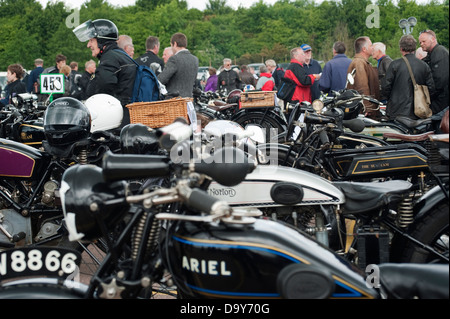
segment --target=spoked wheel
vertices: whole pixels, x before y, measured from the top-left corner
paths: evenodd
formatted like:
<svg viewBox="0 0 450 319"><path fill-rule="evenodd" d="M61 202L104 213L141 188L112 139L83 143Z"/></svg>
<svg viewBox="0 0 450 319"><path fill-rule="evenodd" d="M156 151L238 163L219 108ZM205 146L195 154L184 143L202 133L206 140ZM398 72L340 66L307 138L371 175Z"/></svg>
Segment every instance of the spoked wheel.
<svg viewBox="0 0 450 319"><path fill-rule="evenodd" d="M256 113L248 112L234 121L241 125L244 129L248 129L253 126L254 127L261 129L264 135L263 138L266 140L262 142L264 143L275 142L279 142L277 136L286 130L284 126L276 120L268 115L263 113Z"/></svg>

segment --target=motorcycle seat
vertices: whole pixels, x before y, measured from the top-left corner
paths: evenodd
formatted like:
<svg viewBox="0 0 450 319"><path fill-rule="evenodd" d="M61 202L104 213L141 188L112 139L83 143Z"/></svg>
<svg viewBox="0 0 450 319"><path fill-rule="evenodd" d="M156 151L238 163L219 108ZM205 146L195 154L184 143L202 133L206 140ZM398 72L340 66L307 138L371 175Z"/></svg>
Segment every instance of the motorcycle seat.
<svg viewBox="0 0 450 319"><path fill-rule="evenodd" d="M404 116L399 116L395 118L395 120L409 128L415 128L422 125L430 124L432 122L432 118L414 120Z"/></svg>
<svg viewBox="0 0 450 319"><path fill-rule="evenodd" d="M427 133L413 135L396 133L385 133L384 132L383 137L388 138L393 138L408 142L415 142L427 140L429 136L434 134L434 131L428 131L430 132L425 132Z"/></svg>
<svg viewBox="0 0 450 319"><path fill-rule="evenodd" d="M376 210L391 203L397 202L403 199L405 195L407 195L412 186L410 182L399 180L391 180L393 181L379 182L333 182L333 185L341 190L345 196L345 202L342 206L342 214L356 214Z"/></svg>
<svg viewBox="0 0 450 319"><path fill-rule="evenodd" d="M387 298L400 299L411 299L415 298L424 299L449 299L449 269L448 264L417 264L411 263L405 264L387 263L379 265L380 284L383 292Z"/></svg>
<svg viewBox="0 0 450 319"><path fill-rule="evenodd" d="M237 105L236 103L228 104L224 102L214 101L214 103L212 104L208 104L208 108L209 108L215 111L219 111L219 112L232 107L236 107Z"/></svg>

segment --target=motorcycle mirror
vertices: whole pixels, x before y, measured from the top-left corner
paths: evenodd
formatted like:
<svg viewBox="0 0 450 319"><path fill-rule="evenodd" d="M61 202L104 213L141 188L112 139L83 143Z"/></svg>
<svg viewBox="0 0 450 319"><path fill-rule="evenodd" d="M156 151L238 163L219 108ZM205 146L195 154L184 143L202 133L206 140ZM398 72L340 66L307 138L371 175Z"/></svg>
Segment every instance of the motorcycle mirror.
<svg viewBox="0 0 450 319"><path fill-rule="evenodd" d="M349 84L350 83L352 86L354 83L354 78L352 74L350 72L347 76L347 80Z"/></svg>

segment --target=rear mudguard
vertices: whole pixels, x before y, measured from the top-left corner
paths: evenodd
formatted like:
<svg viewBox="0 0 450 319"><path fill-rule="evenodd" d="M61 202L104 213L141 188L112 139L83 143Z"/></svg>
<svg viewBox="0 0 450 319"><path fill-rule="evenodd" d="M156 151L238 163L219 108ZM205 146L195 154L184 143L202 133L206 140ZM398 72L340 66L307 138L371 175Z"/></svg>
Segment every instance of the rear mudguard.
<svg viewBox="0 0 450 319"><path fill-rule="evenodd" d="M0 299L83 299L88 289L88 286L79 282L67 281L62 282L55 278L31 278L29 279L19 279L0 284Z"/></svg>
<svg viewBox="0 0 450 319"><path fill-rule="evenodd" d="M254 114L258 113L264 115L273 119L279 123L281 127L283 127L284 131L287 130L287 124L285 120L279 115L275 112L270 110L270 108L266 113L266 109L262 108L252 108L250 109L242 109L237 112L233 117L231 120L235 122L239 122L240 119L244 116L250 113L250 114Z"/></svg>
<svg viewBox="0 0 450 319"><path fill-rule="evenodd" d="M415 222L421 221L427 214L427 213L431 211L436 207L444 203L448 203L448 199L449 193L448 189L448 185L449 184L445 185L446 191L446 195L440 186L436 186L423 195L417 202L414 209L415 211Z"/></svg>

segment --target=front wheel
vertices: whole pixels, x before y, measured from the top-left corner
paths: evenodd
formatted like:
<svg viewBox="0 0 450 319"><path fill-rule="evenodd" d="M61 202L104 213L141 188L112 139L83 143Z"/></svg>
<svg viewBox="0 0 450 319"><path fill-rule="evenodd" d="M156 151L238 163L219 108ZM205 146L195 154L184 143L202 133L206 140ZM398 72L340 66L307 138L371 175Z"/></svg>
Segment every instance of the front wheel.
<svg viewBox="0 0 450 319"><path fill-rule="evenodd" d="M67 287L57 283L57 279L46 279L38 280L28 279L20 282L12 283L8 283L0 287L0 299L72 299L83 299L83 292L80 290Z"/></svg>
<svg viewBox="0 0 450 319"><path fill-rule="evenodd" d="M449 203L442 203L432 211L412 229L410 235L422 243L429 246L447 258L447 261L409 241L406 244L402 256L402 262L419 263L448 263L449 251Z"/></svg>

